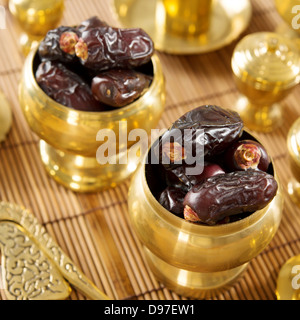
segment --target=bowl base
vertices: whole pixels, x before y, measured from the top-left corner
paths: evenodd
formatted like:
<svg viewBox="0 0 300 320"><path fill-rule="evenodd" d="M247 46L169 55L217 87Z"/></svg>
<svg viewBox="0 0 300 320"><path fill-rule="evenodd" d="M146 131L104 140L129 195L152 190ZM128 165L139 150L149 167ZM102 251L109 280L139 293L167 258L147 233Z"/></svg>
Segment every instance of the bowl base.
<svg viewBox="0 0 300 320"><path fill-rule="evenodd" d="M28 34L24 32L22 32L19 39L20 48L22 53L25 57L29 54L29 52L39 45L40 41L45 37L43 36L33 36Z"/></svg>
<svg viewBox="0 0 300 320"><path fill-rule="evenodd" d="M289 181L287 186L289 195L293 202L299 207L300 207L300 184L295 178L291 178Z"/></svg>
<svg viewBox="0 0 300 320"><path fill-rule="evenodd" d="M106 164L102 165L98 163L96 157L85 157L56 149L48 144L44 141L40 139L40 153L42 161L49 175L54 178L57 182L70 189L77 192L94 192L113 187L126 179L134 172L138 165L137 161L128 161L127 164Z"/></svg>
<svg viewBox="0 0 300 320"><path fill-rule="evenodd" d="M235 268L223 271L202 273L203 272L195 272L178 268L167 263L155 255L144 246L144 250L146 255L147 262L156 278L170 289L180 295L191 298L198 299L205 299L213 297L219 294L230 287L235 280L244 272L247 267L248 263L242 265Z"/></svg>
<svg viewBox="0 0 300 320"><path fill-rule="evenodd" d="M270 132L278 128L282 123L283 118L281 104L275 103L269 106L256 106L252 104L246 96L241 96L238 100L236 104L236 110L240 115L245 125L248 129L260 132Z"/></svg>

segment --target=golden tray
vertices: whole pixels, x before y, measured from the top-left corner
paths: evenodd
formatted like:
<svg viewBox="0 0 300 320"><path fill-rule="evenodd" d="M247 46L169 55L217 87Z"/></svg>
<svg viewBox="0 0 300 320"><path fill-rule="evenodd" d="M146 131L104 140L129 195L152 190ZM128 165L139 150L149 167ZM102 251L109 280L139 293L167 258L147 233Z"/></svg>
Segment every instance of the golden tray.
<svg viewBox="0 0 300 320"><path fill-rule="evenodd" d="M112 0L112 5L119 21L125 27L139 27L144 29L152 38L155 44L157 50L172 54L192 54L210 52L218 49L229 44L241 34L246 28L250 21L252 13L252 8L250 0L216 0L213 8L210 27L208 32L200 36L186 39L168 34L162 32L161 28L157 27L155 19L156 15L156 1L134 0Z"/></svg>

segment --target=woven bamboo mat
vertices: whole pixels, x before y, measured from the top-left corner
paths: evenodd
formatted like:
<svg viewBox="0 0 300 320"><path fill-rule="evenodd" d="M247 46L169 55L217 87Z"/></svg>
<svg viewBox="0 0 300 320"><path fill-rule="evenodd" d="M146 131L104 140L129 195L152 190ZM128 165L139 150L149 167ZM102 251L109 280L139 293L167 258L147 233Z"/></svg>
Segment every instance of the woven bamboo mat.
<svg viewBox="0 0 300 320"><path fill-rule="evenodd" d="M103 291L112 299L186 299L168 290L153 277L143 257L141 245L130 226L127 211L127 195L129 180L113 189L93 194L77 194L59 185L47 176L40 160L38 150L38 138L30 130L22 114L17 97L17 88L24 59L18 48L16 28L12 18L7 9L7 30L0 30L0 89L5 93L13 108L14 120L13 127L6 141L0 145L0 199L22 205L31 210L54 239L85 274ZM245 299L256 300L276 299L275 292L276 278L282 264L290 257L300 253L300 210L290 200L287 191L287 182L292 176L289 168L286 141L288 129L300 114L300 91L297 87L290 96L284 100L284 125L273 133L257 135L266 146L276 165L285 195L285 203L281 225L275 237L270 244L257 258L253 259L244 275L227 291L217 296L216 299L235 300ZM164 128L189 109L205 103L214 104L229 108L233 106L238 96L238 92L233 81L230 63L232 53L238 39L230 45L213 53L188 56L176 56L158 53L162 63L166 80L167 98L165 111L158 127ZM110 0L67 0L62 24L73 25L95 14L113 25L117 24L110 7ZM275 8L272 0L261 1L253 0L253 14L250 26L240 38L246 34L259 31L272 31L283 22ZM69 298L75 300L86 298L74 290Z"/></svg>

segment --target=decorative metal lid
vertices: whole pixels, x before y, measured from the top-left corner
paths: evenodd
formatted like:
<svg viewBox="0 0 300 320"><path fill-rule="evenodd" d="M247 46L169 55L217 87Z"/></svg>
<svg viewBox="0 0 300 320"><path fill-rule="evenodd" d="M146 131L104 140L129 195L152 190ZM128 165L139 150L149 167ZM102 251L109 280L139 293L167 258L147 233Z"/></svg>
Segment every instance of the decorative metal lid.
<svg viewBox="0 0 300 320"><path fill-rule="evenodd" d="M288 88L300 82L300 61L299 52L297 48L290 39L285 38L278 34L270 32L257 32L249 35L243 38L237 45L234 51L232 59L232 67L234 74L244 82L254 85L256 89L269 90L275 87L279 90Z"/></svg>

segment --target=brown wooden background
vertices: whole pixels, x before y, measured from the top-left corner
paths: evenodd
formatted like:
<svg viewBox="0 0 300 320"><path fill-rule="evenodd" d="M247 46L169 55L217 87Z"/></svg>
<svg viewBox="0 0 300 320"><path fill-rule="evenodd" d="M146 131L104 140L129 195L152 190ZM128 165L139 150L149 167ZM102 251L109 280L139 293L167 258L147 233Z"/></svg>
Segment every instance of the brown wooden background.
<svg viewBox="0 0 300 320"><path fill-rule="evenodd" d="M47 176L41 163L38 150L38 138L30 130L22 114L18 101L17 90L24 58L18 48L18 39L13 19L7 9L7 30L0 30L0 89L5 93L13 108L14 120L12 129L6 141L0 145L0 199L23 205L32 211L54 239L70 257L97 286L113 299L185 299L168 290L154 278L145 262L140 244L130 226L127 210L127 201L128 181L113 189L93 194L77 194L59 185ZM189 109L207 103L231 108L238 97L238 92L233 81L230 63L233 50L238 40L246 34L261 31L273 31L283 22L276 10L272 0L253 0L253 14L251 22L246 31L232 44L220 50L208 54L185 56L178 56L159 53L166 80L167 98L165 112L158 126L164 128ZM219 295L215 299L251 299L276 299L275 292L276 280L280 267L289 257L300 253L300 210L291 201L287 192L287 182L292 176L290 171L286 143L287 131L300 114L300 90L298 86L283 103L285 109L283 126L274 132L266 134L258 134L259 139L265 144L276 165L285 195L285 204L282 222L278 232L272 242L257 258L252 260L244 276L227 291ZM73 25L95 14L113 25L118 25L112 13L110 0L67 0L62 24ZM69 299L86 299L74 290Z"/></svg>

